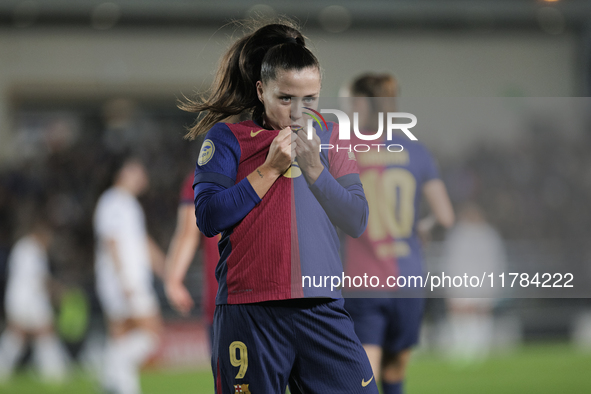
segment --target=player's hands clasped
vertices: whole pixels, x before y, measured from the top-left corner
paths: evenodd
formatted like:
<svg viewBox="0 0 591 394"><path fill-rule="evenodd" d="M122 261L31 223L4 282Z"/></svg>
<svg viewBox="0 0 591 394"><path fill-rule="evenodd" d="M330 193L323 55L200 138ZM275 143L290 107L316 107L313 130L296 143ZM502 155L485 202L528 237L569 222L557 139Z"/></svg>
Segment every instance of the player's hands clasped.
<svg viewBox="0 0 591 394"><path fill-rule="evenodd" d="M309 184L313 184L320 175L324 167L320 159L320 146L321 140L317 135L315 130L313 130L313 137L311 140L307 138L307 133L304 129L300 129L297 133L297 138L295 142L295 151L297 162L305 177Z"/></svg>
<svg viewBox="0 0 591 394"><path fill-rule="evenodd" d="M277 177L278 176L285 172L290 167L292 160L295 156L295 152L296 146L295 142L297 138L296 134L293 133L290 127L283 128L272 142L265 163L264 163L267 167L276 172Z"/></svg>

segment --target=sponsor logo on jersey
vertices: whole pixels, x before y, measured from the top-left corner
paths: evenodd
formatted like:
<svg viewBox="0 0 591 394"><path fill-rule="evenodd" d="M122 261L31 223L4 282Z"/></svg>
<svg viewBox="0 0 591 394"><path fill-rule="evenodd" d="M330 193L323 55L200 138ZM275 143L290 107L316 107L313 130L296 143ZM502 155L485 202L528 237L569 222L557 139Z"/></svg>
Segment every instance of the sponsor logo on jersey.
<svg viewBox="0 0 591 394"><path fill-rule="evenodd" d="M261 129L255 132L254 130L251 130L250 135L251 137L255 137L257 135L262 131L265 129Z"/></svg>
<svg viewBox="0 0 591 394"><path fill-rule="evenodd" d="M206 163L210 161L213 156L215 151L215 147L214 143L210 139L206 139L203 143L198 159L198 165L201 166L205 165Z"/></svg>

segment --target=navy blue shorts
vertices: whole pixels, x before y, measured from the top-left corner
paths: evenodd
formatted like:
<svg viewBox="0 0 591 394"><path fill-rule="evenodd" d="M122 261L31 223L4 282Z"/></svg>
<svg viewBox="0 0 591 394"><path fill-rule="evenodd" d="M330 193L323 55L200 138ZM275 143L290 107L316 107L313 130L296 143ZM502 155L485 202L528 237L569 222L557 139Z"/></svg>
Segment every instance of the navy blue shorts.
<svg viewBox="0 0 591 394"><path fill-rule="evenodd" d="M214 338L212 364L216 394L250 393L283 394L288 384L292 393L321 394L364 393L379 394L370 363L362 346L355 334L352 320L344 308L344 300L301 299L301 300L276 301L256 304L217 305L214 317Z"/></svg>
<svg viewBox="0 0 591 394"><path fill-rule="evenodd" d="M424 312L425 300L421 298L346 298L345 307L350 314L354 322L355 331L362 344L379 345L386 353L396 354L417 344L419 339L421 323Z"/></svg>

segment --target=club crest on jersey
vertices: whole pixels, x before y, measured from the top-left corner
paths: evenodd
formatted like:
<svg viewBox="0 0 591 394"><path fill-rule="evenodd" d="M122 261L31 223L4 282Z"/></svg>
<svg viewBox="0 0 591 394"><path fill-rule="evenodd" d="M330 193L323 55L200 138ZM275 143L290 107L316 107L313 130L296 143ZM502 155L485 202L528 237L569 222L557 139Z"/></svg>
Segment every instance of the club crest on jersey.
<svg viewBox="0 0 591 394"><path fill-rule="evenodd" d="M249 390L249 384L234 384L235 394L251 394L251 392Z"/></svg>
<svg viewBox="0 0 591 394"><path fill-rule="evenodd" d="M209 162L213 156L215 151L215 147L214 143L210 139L206 139L203 143L199 154L198 161L198 165L202 166Z"/></svg>
<svg viewBox="0 0 591 394"><path fill-rule="evenodd" d="M303 174L296 160L293 160L290 167L283 173L283 176L289 178L296 178Z"/></svg>

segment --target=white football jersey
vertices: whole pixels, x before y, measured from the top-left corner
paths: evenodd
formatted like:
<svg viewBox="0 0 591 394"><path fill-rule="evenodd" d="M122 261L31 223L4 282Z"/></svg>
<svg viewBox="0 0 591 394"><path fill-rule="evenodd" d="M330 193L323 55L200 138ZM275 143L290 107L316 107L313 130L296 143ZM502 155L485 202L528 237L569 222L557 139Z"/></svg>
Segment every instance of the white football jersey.
<svg viewBox="0 0 591 394"><path fill-rule="evenodd" d="M124 190L119 188L113 187L104 192L99 199L94 216L94 226L96 238L95 272L98 286L110 286L113 281L117 282L121 279L125 282L118 285L128 288L144 287L152 282L152 275L149 256L148 241L143 210L136 198ZM116 241L118 255L121 265L121 277L116 272L113 260L105 242L109 239Z"/></svg>
<svg viewBox="0 0 591 394"><path fill-rule="evenodd" d="M5 305L9 320L25 328L38 328L51 324L52 312L48 291L49 265L47 253L44 247L32 236L26 236L17 241L12 250L8 262L8 280L6 290Z"/></svg>

